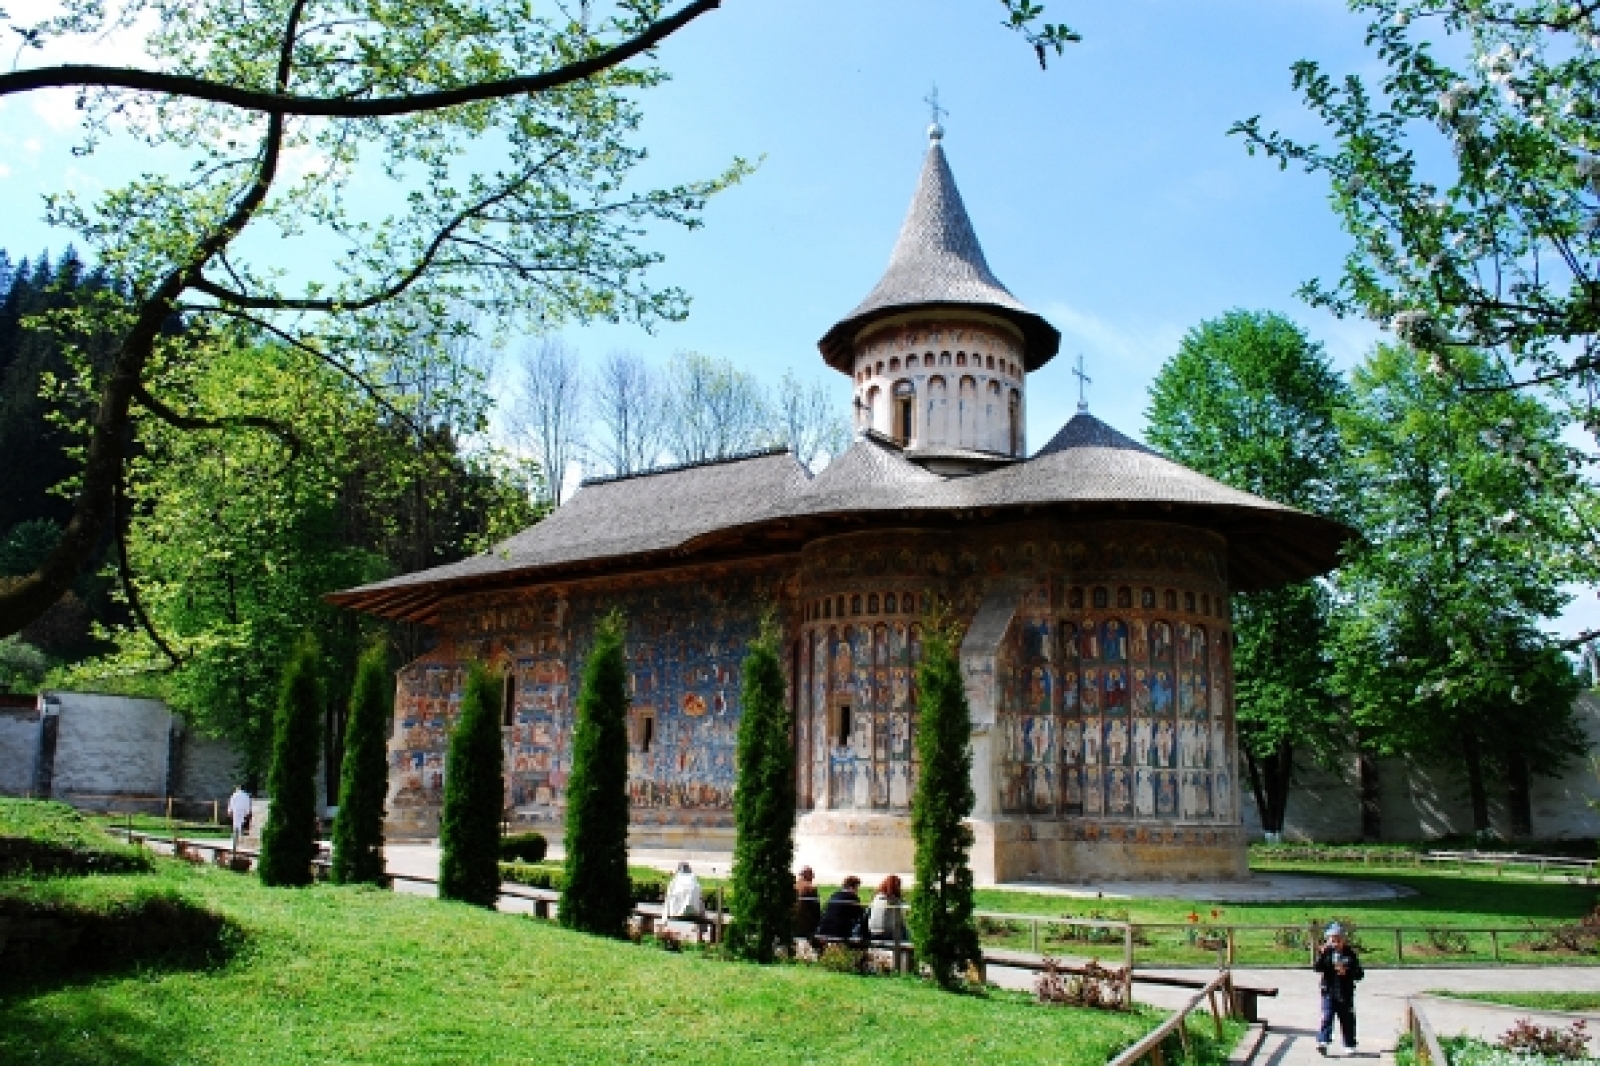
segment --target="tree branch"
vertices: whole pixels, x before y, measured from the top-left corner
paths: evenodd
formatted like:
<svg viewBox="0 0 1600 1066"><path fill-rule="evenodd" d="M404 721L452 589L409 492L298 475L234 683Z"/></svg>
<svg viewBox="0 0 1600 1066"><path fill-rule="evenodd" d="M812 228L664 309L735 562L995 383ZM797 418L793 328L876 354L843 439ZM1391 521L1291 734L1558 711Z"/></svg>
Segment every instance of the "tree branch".
<svg viewBox="0 0 1600 1066"><path fill-rule="evenodd" d="M636 36L591 57L545 72L408 95L359 99L344 99L290 95L281 87L276 91L261 91L192 76L129 68L84 64L68 64L0 74L0 97L45 88L62 87L127 89L206 101L245 110L271 114L356 119L400 116L546 91L589 78L644 53L698 17L720 7L722 0L695 0L673 16L656 21Z"/></svg>
<svg viewBox="0 0 1600 1066"><path fill-rule="evenodd" d="M173 668L181 667L182 660L156 629L144 608L132 578L126 539L127 525L131 518L127 512L123 481L119 478L114 493L112 518L117 551L118 573L130 610L141 627L166 657Z"/></svg>
<svg viewBox="0 0 1600 1066"><path fill-rule="evenodd" d="M264 416L240 415L214 419L182 414L154 397L142 383L135 387L134 397L143 407L174 428L187 431L219 431L241 428L254 428L263 430L275 436L297 457L301 450L301 442L290 426Z"/></svg>

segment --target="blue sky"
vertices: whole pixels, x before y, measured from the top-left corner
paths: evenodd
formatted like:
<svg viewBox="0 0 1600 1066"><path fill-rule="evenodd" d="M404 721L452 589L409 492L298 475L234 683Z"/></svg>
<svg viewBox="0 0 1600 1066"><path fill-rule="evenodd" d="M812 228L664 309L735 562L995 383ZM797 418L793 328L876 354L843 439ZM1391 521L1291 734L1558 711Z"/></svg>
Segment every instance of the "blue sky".
<svg viewBox="0 0 1600 1066"><path fill-rule="evenodd" d="M674 81L647 95L641 140L651 153L639 179L658 184L714 174L736 155L763 160L756 174L715 201L698 233L663 230L653 241L668 257L656 280L686 288L695 298L690 318L649 335L634 327L594 326L564 334L589 358L625 347L657 360L683 348L732 359L772 382L786 370L834 384L841 411L849 407L848 379L824 367L814 342L865 295L882 272L919 172L929 118L923 99L936 82L947 109L945 148L991 265L1012 292L1063 330L1062 356L1030 378L1029 441L1036 448L1070 416L1077 400L1069 363L1081 352L1092 376L1091 409L1126 432L1140 434L1148 382L1188 328L1232 308L1271 309L1294 317L1346 369L1361 357L1378 335L1366 322L1341 322L1298 301L1294 289L1308 278L1335 276L1347 247L1319 179L1253 158L1226 131L1234 121L1260 113L1266 125L1315 139L1321 132L1290 88L1290 64L1313 57L1337 74L1374 70L1360 21L1338 0L1047 0L1047 11L1086 36L1042 73L1022 40L999 27L1000 4L989 0L729 0L659 50ZM0 107L0 244L18 254L66 242L42 223L40 194L63 183L87 184L137 165L131 149L112 147L85 161L70 155L71 97L58 94Z"/></svg>

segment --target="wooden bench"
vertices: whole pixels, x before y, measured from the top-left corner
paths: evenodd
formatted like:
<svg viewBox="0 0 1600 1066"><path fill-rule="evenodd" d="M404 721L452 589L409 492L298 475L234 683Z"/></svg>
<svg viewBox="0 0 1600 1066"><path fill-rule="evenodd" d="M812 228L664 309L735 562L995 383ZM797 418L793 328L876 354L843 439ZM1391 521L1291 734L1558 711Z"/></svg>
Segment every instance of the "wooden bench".
<svg viewBox="0 0 1600 1066"><path fill-rule="evenodd" d="M848 938L817 935L809 938L810 943L826 946L839 945L851 950L890 952L893 957L893 966L897 973L908 974L915 971L915 947L910 941L858 940Z"/></svg>

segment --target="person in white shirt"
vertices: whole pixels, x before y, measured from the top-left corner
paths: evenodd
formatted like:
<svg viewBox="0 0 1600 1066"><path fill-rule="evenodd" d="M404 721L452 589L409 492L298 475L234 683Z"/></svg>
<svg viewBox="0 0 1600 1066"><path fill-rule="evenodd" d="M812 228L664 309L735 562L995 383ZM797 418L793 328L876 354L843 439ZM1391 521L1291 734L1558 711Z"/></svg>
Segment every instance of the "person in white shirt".
<svg viewBox="0 0 1600 1066"><path fill-rule="evenodd" d="M669 920L681 918L700 918L705 914L700 883L687 862L681 862L668 887L663 915Z"/></svg>
<svg viewBox="0 0 1600 1066"><path fill-rule="evenodd" d="M242 835L248 831L252 807L252 798L241 784L228 800L227 809L231 817L233 830L232 835L232 848L237 853Z"/></svg>

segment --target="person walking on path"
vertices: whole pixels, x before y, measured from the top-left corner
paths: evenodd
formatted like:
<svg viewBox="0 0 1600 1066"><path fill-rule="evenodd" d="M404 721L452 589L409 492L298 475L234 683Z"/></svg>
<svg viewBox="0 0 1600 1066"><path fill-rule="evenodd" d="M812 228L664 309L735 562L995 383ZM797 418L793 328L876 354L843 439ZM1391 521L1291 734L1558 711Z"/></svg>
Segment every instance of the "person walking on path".
<svg viewBox="0 0 1600 1066"><path fill-rule="evenodd" d="M1321 1019L1317 1040L1318 1054L1326 1055L1332 1038L1334 1021L1338 1021L1342 1039L1347 1052L1354 1052L1357 1046L1357 1037L1354 999L1356 983L1365 976L1356 949L1350 944L1340 924L1336 922L1327 927L1324 943L1312 968L1320 975Z"/></svg>
<svg viewBox="0 0 1600 1066"><path fill-rule="evenodd" d="M232 821L232 851L237 854L242 836L249 831L252 806L251 796L240 784L228 800L227 809Z"/></svg>
<svg viewBox="0 0 1600 1066"><path fill-rule="evenodd" d="M669 919L702 919L705 913L700 882L687 862L680 862L676 873L669 884L665 897L664 916Z"/></svg>

